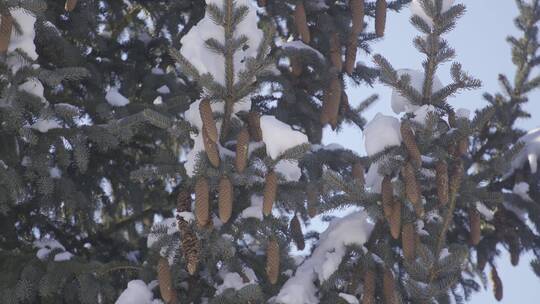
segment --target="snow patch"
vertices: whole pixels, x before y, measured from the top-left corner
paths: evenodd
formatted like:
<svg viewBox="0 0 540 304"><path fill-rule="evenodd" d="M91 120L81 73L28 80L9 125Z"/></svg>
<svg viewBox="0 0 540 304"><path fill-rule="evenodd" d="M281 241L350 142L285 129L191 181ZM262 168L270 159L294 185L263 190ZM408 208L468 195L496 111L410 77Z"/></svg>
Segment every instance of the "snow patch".
<svg viewBox="0 0 540 304"><path fill-rule="evenodd" d="M537 172L538 166L538 157L540 154L540 128L537 128L530 131L519 139L518 142L524 143L524 147L512 161L512 172L516 169L522 168L527 160L533 174Z"/></svg>
<svg viewBox="0 0 540 304"><path fill-rule="evenodd" d="M482 214L487 221L491 221L494 217L494 212L490 210L486 205L481 202L477 202L476 204L476 208L480 214Z"/></svg>
<svg viewBox="0 0 540 304"><path fill-rule="evenodd" d="M60 250L64 252L57 253L54 257L53 260L57 262L70 260L73 256L73 254L67 251L63 245L56 240L49 238L46 238L34 241L33 246L39 249L36 254L37 259L43 260L47 259L51 251L56 250Z"/></svg>
<svg viewBox="0 0 540 304"><path fill-rule="evenodd" d="M152 289L158 284L154 281L147 285L144 281L140 280L133 280L128 283L127 288L123 291L115 303L116 304L158 304L163 303L161 300L153 298L153 294Z"/></svg>
<svg viewBox="0 0 540 304"><path fill-rule="evenodd" d="M118 91L118 88L114 87L110 88L109 88L106 94L105 98L110 105L116 107L120 107L125 106L129 104L129 100Z"/></svg>
<svg viewBox="0 0 540 304"><path fill-rule="evenodd" d="M393 111L397 114L404 112L413 112L421 106L411 103L406 97L402 95L395 88L392 92L391 101L391 106ZM401 69L397 71L399 77L406 74L410 75L410 85L415 89L420 92L422 92L424 81L425 74L423 71L408 69ZM441 82L436 75L434 78L432 90L435 92L443 88L443 86Z"/></svg>
<svg viewBox="0 0 540 304"><path fill-rule="evenodd" d="M263 141L266 146L267 153L271 158L276 159L284 152L289 149L302 144L308 143L308 139L306 135L298 131L293 130L290 126L280 121L273 116L264 115L260 119L260 124L262 132Z"/></svg>
<svg viewBox="0 0 540 304"><path fill-rule="evenodd" d="M258 219L262 221L263 219L263 214L262 210L263 202L263 197L258 195L253 194L251 197L251 206L243 210L240 216L243 218L254 218Z"/></svg>
<svg viewBox="0 0 540 304"><path fill-rule="evenodd" d="M369 156L373 155L382 151L388 147L401 145L402 139L400 129L400 123L398 119L394 117L384 115L378 112L375 117L365 126L364 133L364 140L366 151Z"/></svg>
<svg viewBox="0 0 540 304"><path fill-rule="evenodd" d="M339 296L344 299L347 303L352 304L358 304L360 303L358 299L353 295L344 293L339 293Z"/></svg>
<svg viewBox="0 0 540 304"><path fill-rule="evenodd" d="M297 182L300 180L302 173L300 168L298 165L298 161L294 160L281 160L275 165L274 169L276 172L284 176L285 180L289 182Z"/></svg>

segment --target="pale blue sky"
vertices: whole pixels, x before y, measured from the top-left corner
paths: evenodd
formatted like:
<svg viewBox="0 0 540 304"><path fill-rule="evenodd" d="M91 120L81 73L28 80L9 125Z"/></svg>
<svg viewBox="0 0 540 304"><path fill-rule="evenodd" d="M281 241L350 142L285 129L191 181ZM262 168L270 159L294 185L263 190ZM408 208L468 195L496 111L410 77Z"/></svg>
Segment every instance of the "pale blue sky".
<svg viewBox="0 0 540 304"><path fill-rule="evenodd" d="M518 34L513 22L517 12L514 0L486 0L458 1L467 5L467 14L461 19L456 28L447 38L451 46L455 48L457 53L456 60L462 64L465 71L482 80L483 89L464 93L452 99L451 103L457 108L462 107L474 110L486 104L482 97L483 92L495 93L499 91L497 77L500 72L513 77L514 66L511 61L510 48L505 39L510 34ZM487 290L473 297L473 304L503 303L508 304L533 304L540 303L540 280L531 272L528 259L523 256L519 267L511 267L509 259L505 254L498 262L498 270L504 286L504 301L498 302L494 299L490 283ZM410 12L407 7L399 14L392 13L388 17L386 38L374 45L374 51L383 55L397 68L421 69L422 58L412 44L412 39L418 34L409 22ZM349 100L354 105L374 93L379 94L380 100L365 113L368 120L378 112L389 115L393 114L390 107L390 89L381 85L376 85L372 88L364 86L356 88L352 87L348 89ZM364 153L362 134L358 128L350 126L337 135L329 131L325 133L325 143L336 142L363 155ZM540 91L532 94L527 108L533 118L519 122L520 127L526 130L540 126ZM449 68L448 64L437 73L444 84L450 81ZM371 64L371 58L362 53L358 60Z"/></svg>

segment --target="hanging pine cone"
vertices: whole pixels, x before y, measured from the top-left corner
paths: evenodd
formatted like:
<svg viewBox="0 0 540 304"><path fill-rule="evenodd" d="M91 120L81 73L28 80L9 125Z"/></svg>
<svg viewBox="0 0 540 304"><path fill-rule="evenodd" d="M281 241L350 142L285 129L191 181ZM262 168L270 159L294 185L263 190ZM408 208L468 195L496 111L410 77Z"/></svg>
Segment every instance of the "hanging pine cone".
<svg viewBox="0 0 540 304"><path fill-rule="evenodd" d="M297 215L295 215L291 220L289 227L289 232L290 230L291 237L295 243L299 251L300 250L304 250L305 246L305 242L304 237L302 230L300 221L299 220Z"/></svg>
<svg viewBox="0 0 540 304"><path fill-rule="evenodd" d="M341 45L340 41L339 36L335 31L334 33L330 34L329 49L330 60L333 66L339 71L341 71L343 66L342 62Z"/></svg>
<svg viewBox="0 0 540 304"><path fill-rule="evenodd" d="M298 77L302 74L303 68L301 60L298 56L291 56L290 59L291 73L294 77Z"/></svg>
<svg viewBox="0 0 540 304"><path fill-rule="evenodd" d="M273 171L269 171L266 176L263 197L263 214L266 216L270 215L272 211L272 208L276 198L278 182L276 173Z"/></svg>
<svg viewBox="0 0 540 304"><path fill-rule="evenodd" d="M395 202L393 206L393 210L391 215L390 218L389 225L390 223L390 231L393 238L397 240L398 239L400 235L401 225L401 205L399 202Z"/></svg>
<svg viewBox="0 0 540 304"><path fill-rule="evenodd" d="M11 15L7 14L1 16L0 29L0 52L1 54L5 54L7 52L10 41L11 34L12 32L13 22L13 18Z"/></svg>
<svg viewBox="0 0 540 304"><path fill-rule="evenodd" d="M458 161L453 167L449 179L449 190L450 198L455 199L463 178L464 170L463 165L461 161Z"/></svg>
<svg viewBox="0 0 540 304"><path fill-rule="evenodd" d="M213 116L213 112L210 103L209 99L203 99L199 104L199 109L200 115L203 125L203 129L205 130L208 137L212 142L216 143L218 140L218 135L217 126Z"/></svg>
<svg viewBox="0 0 540 304"><path fill-rule="evenodd" d="M312 183L308 183L306 187L307 205L307 211L308 215L312 218L316 216L318 214L319 194L317 187Z"/></svg>
<svg viewBox="0 0 540 304"><path fill-rule="evenodd" d="M501 280L495 267L493 267L491 273L491 277L493 284L493 286L494 296L497 301L501 301L503 297L503 285L502 280Z"/></svg>
<svg viewBox="0 0 540 304"><path fill-rule="evenodd" d="M365 184L365 171L364 167L361 162L357 162L353 164L352 169L352 176L356 183L363 188Z"/></svg>
<svg viewBox="0 0 540 304"><path fill-rule="evenodd" d="M77 0L66 0L65 5L65 11L70 12L74 10L77 4Z"/></svg>
<svg viewBox="0 0 540 304"><path fill-rule="evenodd" d="M402 228L402 246L404 258L407 260L413 260L416 256L416 231L414 225L411 223L405 223Z"/></svg>
<svg viewBox="0 0 540 304"><path fill-rule="evenodd" d="M448 168L447 164L442 161L438 161L435 167L436 175L437 196L438 194L439 205L444 205L448 204L449 200L449 194Z"/></svg>
<svg viewBox="0 0 540 304"><path fill-rule="evenodd" d="M160 257L158 262L157 271L157 275L161 296L165 303L168 304L175 303L177 299L176 291L174 290L172 282L172 277L170 267L167 259L163 257Z"/></svg>
<svg viewBox="0 0 540 304"><path fill-rule="evenodd" d="M391 270L387 268L385 268L383 276L383 293L384 303L387 304L397 304L395 293L395 282L394 277Z"/></svg>
<svg viewBox="0 0 540 304"><path fill-rule="evenodd" d="M414 169L410 162L407 162L402 169L402 175L404 180L406 196L409 201L413 204L416 213L419 217L423 216L424 210L422 203L420 187L417 181L415 174Z"/></svg>
<svg viewBox="0 0 540 304"><path fill-rule="evenodd" d="M345 64L344 62L345 68L345 72L350 75L353 73L356 62L357 49L358 43L356 35L352 34L349 36L346 51Z"/></svg>
<svg viewBox="0 0 540 304"><path fill-rule="evenodd" d="M227 223L231 217L233 205L233 197L234 199L233 191L233 187L232 183L228 177L225 176L220 179L219 186L219 196L218 200L219 218L223 223Z"/></svg>
<svg viewBox="0 0 540 304"><path fill-rule="evenodd" d="M280 262L279 243L273 239L269 241L267 250L266 271L269 280L271 284L276 284L278 280L279 274Z"/></svg>
<svg viewBox="0 0 540 304"><path fill-rule="evenodd" d="M219 167L220 161L220 157L218 147L216 143L211 140L208 136L206 132L206 129L203 128L202 133L204 146L208 159L212 166L217 167Z"/></svg>
<svg viewBox="0 0 540 304"><path fill-rule="evenodd" d="M485 267L487 263L487 257L486 253L482 250L478 249L477 252L477 269L483 272Z"/></svg>
<svg viewBox="0 0 540 304"><path fill-rule="evenodd" d="M451 109L448 112L448 122L451 128L455 128L457 125L457 121L455 112Z"/></svg>
<svg viewBox="0 0 540 304"><path fill-rule="evenodd" d="M253 141L258 142L262 141L262 130L260 124L260 117L258 113L254 112L250 112L248 115L248 121L250 136Z"/></svg>
<svg viewBox="0 0 540 304"><path fill-rule="evenodd" d="M509 246L510 257L511 263L513 266L517 266L519 264L520 256L520 247L519 242L517 236L513 236L508 240Z"/></svg>
<svg viewBox="0 0 540 304"><path fill-rule="evenodd" d="M375 304L375 297L376 279L376 275L374 271L370 269L368 269L364 274L362 304Z"/></svg>
<svg viewBox="0 0 540 304"><path fill-rule="evenodd" d="M248 160L249 136L249 131L244 127L239 133L237 137L236 153L235 164L236 169L238 173L243 173L247 166Z"/></svg>
<svg viewBox="0 0 540 304"><path fill-rule="evenodd" d="M476 246L480 242L481 236L481 224L480 215L476 208L472 208L469 210L470 238L470 244Z"/></svg>
<svg viewBox="0 0 540 304"><path fill-rule="evenodd" d="M365 15L364 6L364 0L350 0L350 6L352 18L352 31L353 35L357 36L358 35L362 32L364 24L364 13Z"/></svg>
<svg viewBox="0 0 540 304"><path fill-rule="evenodd" d="M187 265L187 269L190 275L194 275L196 272L198 266L200 253L200 244L198 239L196 235L187 221L179 215L177 215L177 221L180 232L181 247L181 251L183 255ZM191 194L186 191L180 191L178 195L177 204L177 213L187 212L191 211Z"/></svg>
<svg viewBox="0 0 540 304"><path fill-rule="evenodd" d="M337 120L339 112L339 107L341 100L342 89L342 85L340 80L336 75L330 83L329 87L325 90L323 100L323 104L321 112L320 121L323 126L329 122L333 129L335 129L337 125Z"/></svg>
<svg viewBox="0 0 540 304"><path fill-rule="evenodd" d="M466 137L459 140L457 146L457 153L459 153L459 157L464 156L467 154L469 146L469 141L468 137Z"/></svg>
<svg viewBox="0 0 540 304"><path fill-rule="evenodd" d="M208 226L210 213L209 206L209 185L207 179L203 177L197 179L195 186L195 214L198 226L200 227L204 227Z"/></svg>
<svg viewBox="0 0 540 304"><path fill-rule="evenodd" d="M405 146L411 161L415 168L420 168L422 164L421 154L417 145L416 141L415 136L409 123L403 122L400 127L401 135Z"/></svg>
<svg viewBox="0 0 540 304"><path fill-rule="evenodd" d="M294 16L294 20L296 27L297 32L301 38L301 39L305 44L309 44L310 42L310 33L309 28L307 22L307 18L306 14L303 0L298 0L297 3L295 7Z"/></svg>
<svg viewBox="0 0 540 304"><path fill-rule="evenodd" d="M387 4L386 0L377 0L376 2L375 23L375 31L377 36L380 37L384 36L386 21Z"/></svg>
<svg viewBox="0 0 540 304"><path fill-rule="evenodd" d="M267 5L267 1L265 0L257 0L258 6L261 7L265 7Z"/></svg>
<svg viewBox="0 0 540 304"><path fill-rule="evenodd" d="M392 215L394 204L393 187L390 176L384 176L384 177L381 184L381 191L382 201L383 211L385 216L388 221Z"/></svg>

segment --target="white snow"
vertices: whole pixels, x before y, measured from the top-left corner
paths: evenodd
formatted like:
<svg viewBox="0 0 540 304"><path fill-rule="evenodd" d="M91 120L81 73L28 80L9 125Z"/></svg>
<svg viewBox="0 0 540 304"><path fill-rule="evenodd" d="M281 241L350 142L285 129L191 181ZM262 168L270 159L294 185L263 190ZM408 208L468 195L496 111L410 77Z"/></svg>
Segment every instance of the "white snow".
<svg viewBox="0 0 540 304"><path fill-rule="evenodd" d="M31 127L31 128L39 131L40 132L45 133L52 129L62 128L62 127L60 123L57 119L53 118L49 119L43 119L39 118Z"/></svg>
<svg viewBox="0 0 540 304"><path fill-rule="evenodd" d="M411 103L407 98L401 95L395 88L392 92L391 101L391 106L393 111L397 114L404 112L413 112L420 107L419 106ZM423 71L408 69L401 69L396 72L400 78L403 75L408 74L411 80L410 85L421 93L423 88L424 80L425 75ZM441 82L436 75L433 82L433 93L443 88L443 86Z"/></svg>
<svg viewBox="0 0 540 304"><path fill-rule="evenodd" d="M526 134L518 140L523 143L524 147L512 161L512 171L519 168L522 168L525 162L528 161L532 173L536 173L538 168L538 157L540 154L540 128L536 128L531 130Z"/></svg>
<svg viewBox="0 0 540 304"><path fill-rule="evenodd" d="M524 200L529 202L533 202L532 198L528 194L530 186L526 183L524 182L520 182L515 184L512 191L513 191L513 193L519 196Z"/></svg>
<svg viewBox="0 0 540 304"><path fill-rule="evenodd" d="M218 83L225 85L225 62L223 56L209 49L205 45L205 41L211 38L215 39L219 42L224 43L224 31L223 27L217 26L207 14L204 18L185 35L181 40L182 47L180 51L183 56L189 59L192 65L198 70L200 74L210 73ZM248 7L249 11L243 20L238 25L233 38L238 38L245 35L248 39L246 46L235 53L234 57L235 77L234 82L238 80L238 71L245 70L247 57L256 57L258 48L263 37L263 32L257 28L258 18L256 14L256 9L249 0L236 0L237 6L244 5ZM223 9L224 1L220 0L206 0L207 5L214 4Z"/></svg>
<svg viewBox="0 0 540 304"><path fill-rule="evenodd" d="M381 193L381 184L384 177L378 172L379 168L379 164L377 163L373 163L369 168L368 172L366 175L366 187L371 189L371 192L377 193Z"/></svg>
<svg viewBox="0 0 540 304"><path fill-rule="evenodd" d="M155 287L156 283L152 282L147 285L144 281L140 280L133 280L128 283L127 288L123 291L115 303L118 304L155 304L164 303L158 299L153 299L153 295L152 290Z"/></svg>
<svg viewBox="0 0 540 304"><path fill-rule="evenodd" d="M108 89L108 90L105 97L107 101L111 106L120 107L125 106L129 104L129 100L118 91L118 88L114 87L112 87Z"/></svg>
<svg viewBox="0 0 540 304"><path fill-rule="evenodd" d="M195 220L195 215L191 212L179 212L181 213L177 213L177 215L187 222L191 222Z"/></svg>
<svg viewBox="0 0 540 304"><path fill-rule="evenodd" d="M34 241L33 246L39 249L36 254L37 259L43 260L47 259L51 251L58 249L64 252L57 253L52 260L59 262L60 261L65 261L69 260L74 256L70 252L66 251L65 247L60 243L58 241L51 238L44 238L39 240Z"/></svg>
<svg viewBox="0 0 540 304"><path fill-rule="evenodd" d="M431 105L422 105L422 106L418 108L413 112L415 116L414 116L413 120L418 123L424 125L425 125L426 121L428 117L429 113L435 113L436 111L435 107Z"/></svg>
<svg viewBox="0 0 540 304"><path fill-rule="evenodd" d="M155 105L159 105L163 104L163 100L162 96L158 96L153 100L153 104Z"/></svg>
<svg viewBox="0 0 540 304"><path fill-rule="evenodd" d="M303 42L299 40L293 40L295 41L290 41L283 44L280 46L284 49L288 49L288 48L292 49L301 50L307 50L311 51L316 54L319 58L320 60L324 61L325 59L324 55L317 50L308 45L307 45Z"/></svg>
<svg viewBox="0 0 540 304"><path fill-rule="evenodd" d="M32 79L29 79L25 82L17 87L19 91L23 91L31 94L35 96L40 98L42 102L46 103L46 100L44 96L44 88L41 82L34 78L30 78Z"/></svg>
<svg viewBox="0 0 540 304"><path fill-rule="evenodd" d="M358 299L353 295L344 293L339 293L339 296L344 299L347 303L352 304L358 304L360 303Z"/></svg>
<svg viewBox="0 0 540 304"><path fill-rule="evenodd" d="M275 165L274 170L284 176L286 181L291 182L297 182L300 180L302 173L297 160L281 160Z"/></svg>
<svg viewBox="0 0 540 304"><path fill-rule="evenodd" d="M73 254L69 252L66 251L66 252L59 253L55 255L54 260L56 262L66 261L70 260L73 256Z"/></svg>
<svg viewBox="0 0 540 304"><path fill-rule="evenodd" d="M243 218L255 218L261 220L263 220L263 214L262 210L263 202L263 197L258 195L253 194L251 197L251 206L243 210L240 216Z"/></svg>
<svg viewBox="0 0 540 304"><path fill-rule="evenodd" d="M49 169L50 177L56 179L61 178L62 174L61 170L56 166L57 167L52 167Z"/></svg>
<svg viewBox="0 0 540 304"><path fill-rule="evenodd" d="M15 31L12 31L10 42L8 48L8 52L12 52L18 49L23 50L32 60L36 60L38 57L34 43L35 35L34 25L36 20L36 18L26 11L20 8L16 8L18 9L9 10L13 18L19 25L22 33L15 33Z"/></svg>
<svg viewBox="0 0 540 304"><path fill-rule="evenodd" d="M354 244L362 245L368 240L374 225L367 215L364 211L359 211L350 214L342 218L337 218L331 221L328 228L321 235L317 246L312 255L303 262L297 269L295 275L286 282L280 291L276 298L276 302L282 304L315 304L320 302L316 296L317 288L313 282L318 279L321 282L325 281L336 271L340 264L345 253L346 246Z"/></svg>
<svg viewBox="0 0 540 304"><path fill-rule="evenodd" d="M413 15L417 15L420 17L431 27L433 26L433 21L431 17L429 17L423 9L420 0L413 0L411 4L411 11ZM443 13L449 10L453 4L455 0L443 0L441 13Z"/></svg>
<svg viewBox="0 0 540 304"><path fill-rule="evenodd" d="M266 146L267 154L274 159L278 158L282 153L291 148L308 142L307 136L301 132L293 130L290 126L280 121L273 116L264 115L260 119L263 141Z"/></svg>
<svg viewBox="0 0 540 304"><path fill-rule="evenodd" d="M216 285L216 295L220 295L226 290L232 288L236 290L239 290L248 285L256 282L257 280L255 274L251 268L244 268L244 272L249 281L245 283L242 278L238 273L234 272L228 272L225 270L220 270L219 274L223 281L222 285Z"/></svg>
<svg viewBox="0 0 540 304"><path fill-rule="evenodd" d="M476 208L484 217L487 221L491 221L494 217L494 211L491 210L481 202L477 202L476 204Z"/></svg>
<svg viewBox="0 0 540 304"><path fill-rule="evenodd" d="M394 117L384 115L378 112L375 117L365 126L364 133L364 141L367 154L369 156L373 155L384 150L385 148L393 146L399 146L402 141L400 130L400 123L398 119Z"/></svg>
<svg viewBox="0 0 540 304"><path fill-rule="evenodd" d="M168 86L166 85L162 85L164 86L159 87L156 91L161 94L166 94L170 93L170 90Z"/></svg>

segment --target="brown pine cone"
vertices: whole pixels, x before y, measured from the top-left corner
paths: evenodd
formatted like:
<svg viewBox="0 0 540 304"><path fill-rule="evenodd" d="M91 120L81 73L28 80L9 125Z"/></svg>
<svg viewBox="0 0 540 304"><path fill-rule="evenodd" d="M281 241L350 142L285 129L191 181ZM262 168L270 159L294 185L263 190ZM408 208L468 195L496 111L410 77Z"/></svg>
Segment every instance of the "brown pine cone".
<svg viewBox="0 0 540 304"><path fill-rule="evenodd" d="M7 14L1 16L0 29L0 52L1 54L5 54L7 52L10 41L12 31L13 23L13 18L11 15Z"/></svg>
<svg viewBox="0 0 540 304"><path fill-rule="evenodd" d="M269 241L267 249L266 271L270 284L276 284L279 278L280 260L279 243L273 239Z"/></svg>
<svg viewBox="0 0 540 304"><path fill-rule="evenodd" d="M364 273L362 304L375 304L375 298L376 278L376 274L373 270L369 269Z"/></svg>
<svg viewBox="0 0 540 304"><path fill-rule="evenodd" d="M330 60L333 66L339 71L341 71L343 67L341 49L341 45L339 37L339 35L335 32L330 35L330 40L329 44L330 46L329 50Z"/></svg>
<svg viewBox="0 0 540 304"><path fill-rule="evenodd" d="M401 225L401 205L399 202L395 202L393 207L393 211L390 217L390 222L389 220L390 227L390 231L393 238L397 240L398 239L400 235Z"/></svg>
<svg viewBox="0 0 540 304"><path fill-rule="evenodd" d="M475 208L471 208L469 211L470 236L470 244L476 246L480 242L481 236L481 221L479 212Z"/></svg>
<svg viewBox="0 0 540 304"><path fill-rule="evenodd" d="M330 122L330 124L334 130L337 126L337 121L339 112L339 108L341 100L342 90L342 85L340 80L336 75L330 83L329 87L325 90L324 94L320 120L321 124L324 125Z"/></svg>
<svg viewBox="0 0 540 304"><path fill-rule="evenodd" d="M359 185L363 188L365 185L365 171L364 167L361 162L357 162L353 164L352 169L352 176L358 185Z"/></svg>
<svg viewBox="0 0 540 304"><path fill-rule="evenodd" d="M493 267L491 273L491 277L493 284L493 286L494 296L497 301L501 301L503 297L503 285L502 280L501 280L495 267Z"/></svg>
<svg viewBox="0 0 540 304"><path fill-rule="evenodd" d="M316 216L318 214L319 196L319 192L316 186L312 183L308 183L306 188L307 204L307 211L308 215L312 218Z"/></svg>
<svg viewBox="0 0 540 304"><path fill-rule="evenodd" d="M487 256L485 252L481 250L477 250L477 269L483 272L485 267L487 263Z"/></svg>
<svg viewBox="0 0 540 304"><path fill-rule="evenodd" d="M65 11L70 12L74 10L76 6L77 2L77 0L66 0L65 5Z"/></svg>
<svg viewBox="0 0 540 304"><path fill-rule="evenodd" d="M219 214L220 220L224 223L228 222L232 214L233 202L234 196L233 191L233 187L232 183L228 177L225 176L220 179L219 186L219 193L218 204Z"/></svg>
<svg viewBox="0 0 540 304"><path fill-rule="evenodd" d="M380 37L384 36L386 20L387 4L386 0L377 0L376 2L375 23L375 31L377 36Z"/></svg>
<svg viewBox="0 0 540 304"><path fill-rule="evenodd" d="M204 146L208 159L212 166L217 167L219 167L220 161L220 157L218 147L216 143L211 140L208 136L206 132L206 129L203 128L202 133Z"/></svg>
<svg viewBox="0 0 540 304"><path fill-rule="evenodd" d="M397 304L395 293L395 284L394 277L391 270L387 268L385 268L383 276L383 293L384 303L387 304Z"/></svg>
<svg viewBox="0 0 540 304"><path fill-rule="evenodd" d="M175 303L177 300L177 296L173 286L172 277L170 267L167 259L163 257L160 257L158 262L157 271L159 285L161 296L165 303L168 304Z"/></svg>
<svg viewBox="0 0 540 304"><path fill-rule="evenodd" d="M357 51L358 43L356 35L351 34L348 39L348 43L347 44L345 62L344 64L345 68L344 68L346 73L350 75L353 73L356 62Z"/></svg>
<svg viewBox="0 0 540 304"><path fill-rule="evenodd" d="M210 103L209 99L202 99L199 105L199 109L200 115L203 125L203 130L205 130L208 137L212 142L217 143L218 141L218 135L217 126L213 116L213 112Z"/></svg>
<svg viewBox="0 0 540 304"><path fill-rule="evenodd" d="M457 121L455 112L453 110L449 110L448 115L448 122L451 128L453 128L457 127Z"/></svg>
<svg viewBox="0 0 540 304"><path fill-rule="evenodd" d="M243 173L246 167L247 167L248 159L249 140L250 140L249 136L249 132L245 127L238 133L237 139L235 165L237 172Z"/></svg>
<svg viewBox="0 0 540 304"><path fill-rule="evenodd" d="M405 223L402 228L402 246L404 258L408 260L413 260L416 256L416 231L414 225L411 223Z"/></svg>
<svg viewBox="0 0 540 304"><path fill-rule="evenodd" d="M249 130L250 136L253 141L258 142L262 141L262 131L260 125L260 116L258 113L254 112L250 112L248 115L248 120Z"/></svg>
<svg viewBox="0 0 540 304"><path fill-rule="evenodd" d="M448 167L446 163L442 161L438 161L435 168L436 174L436 182L438 199L441 206L448 204L449 200L449 186Z"/></svg>
<svg viewBox="0 0 540 304"><path fill-rule="evenodd" d="M356 36L360 34L362 32L364 24L364 17L365 13L364 6L364 0L350 0L350 6L352 18L352 28L351 32Z"/></svg>
<svg viewBox="0 0 540 304"><path fill-rule="evenodd" d="M409 123L403 121L400 128L402 139L407 151L410 158L411 162L415 168L420 168L422 164L421 154L417 145L416 141L415 136Z"/></svg>
<svg viewBox="0 0 540 304"><path fill-rule="evenodd" d="M385 176L383 179L381 186L382 203L383 209L384 214L387 220L389 220L393 211L394 204L394 200L393 187L390 176Z"/></svg>
<svg viewBox="0 0 540 304"><path fill-rule="evenodd" d="M460 139L458 142L457 149L458 154L459 152L459 156L464 156L467 154L469 146L469 141L468 137L467 137Z"/></svg>
<svg viewBox="0 0 540 304"><path fill-rule="evenodd" d="M261 7L265 7L267 5L267 1L265 0L257 0L258 6Z"/></svg>
<svg viewBox="0 0 540 304"><path fill-rule="evenodd" d="M209 185L207 179L203 177L197 179L195 186L195 214L198 226L201 227L205 227L208 225L210 216L209 195Z"/></svg>
<svg viewBox="0 0 540 304"><path fill-rule="evenodd" d="M450 197L451 199L455 199L462 182L464 171L462 161L458 161L453 167L451 173L449 177L449 191Z"/></svg>
<svg viewBox="0 0 540 304"><path fill-rule="evenodd" d="M296 215L292 217L289 227L289 232L290 230L291 237L295 243L299 251L300 250L304 250L305 246L305 242L304 237L302 230L300 221Z"/></svg>
<svg viewBox="0 0 540 304"><path fill-rule="evenodd" d="M191 228L188 222L184 220L181 216L177 215L177 221L178 227L180 231L180 236L181 244L180 248L186 262L188 271L191 275L195 274L198 266L200 250L200 244L198 239L196 235ZM179 192L177 200L177 211L178 213L191 211L191 195L188 191L183 190Z"/></svg>
<svg viewBox="0 0 540 304"><path fill-rule="evenodd" d="M290 57L291 74L295 77L299 77L302 73L303 69L303 65L302 64L301 59L296 56L292 56L294 57Z"/></svg>
<svg viewBox="0 0 540 304"><path fill-rule="evenodd" d="M409 201L413 204L415 211L418 217L422 217L424 212L423 204L422 204L420 187L417 181L414 169L410 162L407 162L403 167L401 172L404 180L406 196Z"/></svg>
<svg viewBox="0 0 540 304"><path fill-rule="evenodd" d="M301 39L305 44L309 44L310 42L310 33L309 28L307 22L307 18L306 14L303 0L299 0L296 5L295 7L294 16L294 20L296 27L297 32L301 38Z"/></svg>
<svg viewBox="0 0 540 304"><path fill-rule="evenodd" d="M273 171L269 171L266 176L263 197L263 213L266 217L271 214L273 205L275 201L277 194L278 181L276 173Z"/></svg>
<svg viewBox="0 0 540 304"><path fill-rule="evenodd" d="M512 238L508 240L511 263L513 266L517 266L519 264L520 256L520 246L519 241L515 235Z"/></svg>

